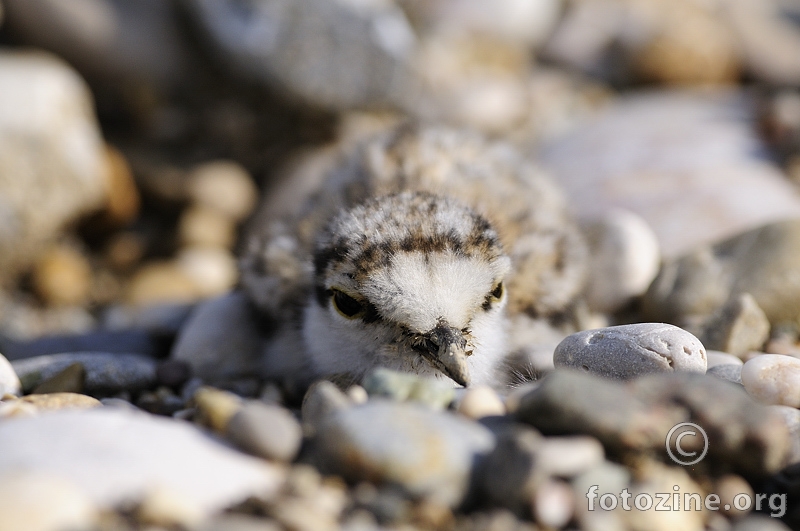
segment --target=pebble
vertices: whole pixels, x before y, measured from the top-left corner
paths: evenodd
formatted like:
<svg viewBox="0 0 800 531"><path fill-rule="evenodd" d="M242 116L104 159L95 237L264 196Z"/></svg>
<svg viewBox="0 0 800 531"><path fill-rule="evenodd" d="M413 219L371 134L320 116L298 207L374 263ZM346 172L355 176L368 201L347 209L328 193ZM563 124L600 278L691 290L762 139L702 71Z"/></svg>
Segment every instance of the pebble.
<svg viewBox="0 0 800 531"><path fill-rule="evenodd" d="M786 424L790 437L791 444L790 455L788 459L787 466L800 462L800 410L789 406L777 405L772 406L768 406L768 408L782 417Z"/></svg>
<svg viewBox="0 0 800 531"><path fill-rule="evenodd" d="M800 408L800 359L788 356L773 354L764 354L747 361L743 366L741 376L744 387L753 398L765 404L784 405Z"/></svg>
<svg viewBox="0 0 800 531"><path fill-rule="evenodd" d="M304 429L310 434L314 432L320 425L336 412L349 408L353 404L347 395L340 390L336 385L328 381L322 380L311 385L303 398L301 409L301 417Z"/></svg>
<svg viewBox="0 0 800 531"><path fill-rule="evenodd" d="M142 523L165 528L192 528L201 522L205 516L203 509L196 505L196 501L171 488L160 486L155 486L148 489L140 503L136 513L137 519Z"/></svg>
<svg viewBox="0 0 800 531"><path fill-rule="evenodd" d="M246 401L231 418L227 424L225 432L227 438L239 447L254 455L273 460L291 462L298 455L303 435L301 425L289 411L278 406L266 404L258 401Z"/></svg>
<svg viewBox="0 0 800 531"><path fill-rule="evenodd" d="M739 475L733 474L726 474L716 479L711 490L720 497L720 511L735 520L746 515L754 509L753 504L744 509L738 509L736 506L737 501L741 507L741 500L737 499L737 496L742 495L748 496L750 500L754 500L754 494L753 489L749 483Z"/></svg>
<svg viewBox="0 0 800 531"><path fill-rule="evenodd" d="M241 221L251 213L256 204L258 197L258 191L252 178L244 168L236 162L220 160L202 164L191 170L188 188L188 197L197 205L212 209L227 217L235 222Z"/></svg>
<svg viewBox="0 0 800 531"><path fill-rule="evenodd" d="M436 411L418 405L374 400L366 404L334 412L318 429L315 442L314 461L323 473L336 473L352 481L367 480L397 484L414 496L420 496L451 507L459 506L466 494L475 461L492 450L495 443L493 434L483 426L445 412Z"/></svg>
<svg viewBox="0 0 800 531"><path fill-rule="evenodd" d="M543 437L537 432L529 428L518 427L499 434L494 448L478 465L476 476L478 485L479 498L492 505L507 508L517 513L528 512L537 487L549 477L539 469L540 462L537 458L537 451L542 443Z"/></svg>
<svg viewBox="0 0 800 531"><path fill-rule="evenodd" d="M193 311L179 333L172 350L171 359L187 363L191 368L193 375L211 382L247 375L257 374L262 362L262 340L253 309L244 293L237 291L200 303Z"/></svg>
<svg viewBox="0 0 800 531"><path fill-rule="evenodd" d="M188 274L173 262L163 261L146 263L138 269L129 282L126 291L125 300L130 304L136 306L144 306L169 303L188 303L196 301L200 296L196 284Z"/></svg>
<svg viewBox="0 0 800 531"><path fill-rule="evenodd" d="M383 368L377 368L371 372L364 378L362 385L370 396L388 398L399 401L411 401L424 404L435 409L443 409L449 406L455 398L455 390L452 384L436 378L422 377L416 375Z"/></svg>
<svg viewBox="0 0 800 531"><path fill-rule="evenodd" d="M97 512L91 500L75 485L64 479L44 471L39 472L14 470L0 476L0 529L7 531L62 531L66 529L92 529L97 522Z"/></svg>
<svg viewBox="0 0 800 531"><path fill-rule="evenodd" d="M85 385L86 371L81 363L77 362L69 365L58 373L44 380L33 389L32 393L37 394L42 394L62 392L77 393L83 393Z"/></svg>
<svg viewBox="0 0 800 531"><path fill-rule="evenodd" d="M544 439L537 449L536 454L540 469L547 475L564 478L571 478L579 475L603 462L605 457L603 446L597 439L590 437L576 436L578 437L548 437Z"/></svg>
<svg viewBox="0 0 800 531"><path fill-rule="evenodd" d="M506 412L505 405L498 395L491 387L484 385L476 385L468 388L461 399L456 409L458 412L467 417L476 420L484 417L504 415Z"/></svg>
<svg viewBox="0 0 800 531"><path fill-rule="evenodd" d="M587 494L593 486L597 486L598 501L605 494L616 496L630 486L631 472L621 465L607 461L606 460L572 480L571 483L576 501L575 518L581 529L602 531L629 529L626 522L624 512L619 506L614 510L608 511L600 510L596 504L593 510L589 510Z"/></svg>
<svg viewBox="0 0 800 531"><path fill-rule="evenodd" d="M592 310L605 313L612 313L622 308L634 298L644 294L659 270L661 257L657 237L643 219L638 215L626 210L612 210L599 219L581 226L589 244L590 264L586 293L586 300Z"/></svg>
<svg viewBox="0 0 800 531"><path fill-rule="evenodd" d="M79 409L94 408L102 405L100 401L95 398L86 395L74 393L58 392L59 393L41 394L33 394L25 396L19 399L23 403L30 404L40 411L71 409L75 408Z"/></svg>
<svg viewBox="0 0 800 531"><path fill-rule="evenodd" d="M88 301L92 280L92 271L87 259L83 254L70 245L59 245L50 248L37 260L32 273L32 283L37 294L47 305L58 306L83 305Z"/></svg>
<svg viewBox="0 0 800 531"><path fill-rule="evenodd" d="M158 485L175 493L192 506L200 509L204 517L228 507L256 494L267 500L274 496L284 479L284 472L267 462L239 453L216 441L188 423L114 408L99 408L90 410L76 410L0 422L0 477L22 468L34 473L42 472L72 482L98 508L107 509L141 499L148 489Z"/></svg>
<svg viewBox="0 0 800 531"><path fill-rule="evenodd" d="M757 351L762 349L769 338L770 328L770 322L753 297L748 293L742 293L728 301L705 325L701 336L703 344L709 349L717 350L740 356L750 351Z"/></svg>
<svg viewBox="0 0 800 531"><path fill-rule="evenodd" d="M75 352L40 356L14 361L12 365L20 377L24 389L31 389L65 370L69 366L79 362L85 370L85 392L92 394L101 394L110 395L123 390L136 391L150 387L156 383L156 362L151 358L134 354L115 354L99 352Z"/></svg>
<svg viewBox="0 0 800 531"><path fill-rule="evenodd" d="M133 221L138 215L141 202L137 186L130 167L122 152L106 144L105 154L109 170L107 174L106 189L107 197L102 222L113 228L124 226Z"/></svg>
<svg viewBox="0 0 800 531"><path fill-rule="evenodd" d="M557 346L554 355L554 363L556 367L569 367L615 379L629 379L652 373L658 373L678 371L685 372L705 373L707 363L705 349L698 339L687 331L668 324L658 323L641 323L610 327L580 332L567 337Z"/></svg>
<svg viewBox="0 0 800 531"><path fill-rule="evenodd" d="M224 294L236 284L238 277L238 271L235 257L228 250L219 248L194 246L182 248L176 259L176 267L194 284L196 293L202 298L217 296Z"/></svg>
<svg viewBox="0 0 800 531"><path fill-rule="evenodd" d="M178 232L181 245L188 246L198 246L219 247L225 249L231 249L236 239L236 226L228 217L216 210L206 207L193 206L187 209L181 215L178 226Z"/></svg>
<svg viewBox="0 0 800 531"><path fill-rule="evenodd" d="M6 394L19 395L21 391L21 383L14 369L7 359L0 353L0 397Z"/></svg>
<svg viewBox="0 0 800 531"><path fill-rule="evenodd" d="M242 399L238 396L232 393L209 387L203 387L194 392L193 401L198 409L198 413L202 422L210 427L218 433L225 433L230 421L242 406Z"/></svg>
<svg viewBox="0 0 800 531"><path fill-rule="evenodd" d="M722 365L727 365L742 366L744 362L739 357L729 353L712 350L706 350L708 370L714 367Z"/></svg>
<svg viewBox="0 0 800 531"><path fill-rule="evenodd" d="M682 499L684 493L699 493L702 497L703 489L689 477L684 468L670 466L653 461L647 461L638 467L636 479L630 486L631 500L635 501L636 496L643 494L651 496L654 501L657 493L669 493L680 492ZM652 531L673 531L678 529L688 531L704 531L704 510L686 510L681 498L681 506L683 510L657 511L654 503L650 509L643 511L637 510L625 511L627 519L631 528Z"/></svg>
<svg viewBox="0 0 800 531"><path fill-rule="evenodd" d="M741 376L742 374L743 365L724 364L711 367L706 374L738 385L743 385Z"/></svg>
<svg viewBox="0 0 800 531"><path fill-rule="evenodd" d="M156 371L156 376L159 384L175 389L182 387L190 378L192 373L189 364L181 360L170 359L172 360L166 360L160 363Z"/></svg>
<svg viewBox="0 0 800 531"><path fill-rule="evenodd" d="M539 524L546 528L560 529L569 523L573 516L576 501L573 489L563 481L555 480L548 480L537 488L532 501L534 519Z"/></svg>
<svg viewBox="0 0 800 531"><path fill-rule="evenodd" d="M756 514L754 515L749 515L743 519L735 523L731 529L731 531L791 531L791 528L784 524L780 519L760 514Z"/></svg>

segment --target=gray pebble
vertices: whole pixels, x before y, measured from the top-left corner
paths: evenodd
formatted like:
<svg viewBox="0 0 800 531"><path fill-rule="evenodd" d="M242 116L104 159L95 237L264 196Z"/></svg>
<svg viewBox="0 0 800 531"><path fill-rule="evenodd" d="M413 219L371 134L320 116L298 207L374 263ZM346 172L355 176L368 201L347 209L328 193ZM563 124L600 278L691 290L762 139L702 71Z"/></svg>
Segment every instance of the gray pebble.
<svg viewBox="0 0 800 531"><path fill-rule="evenodd" d="M705 325L702 335L703 344L708 348L718 350L736 355L742 355L753 350L761 350L763 346L769 337L770 325L768 318L752 296L748 293L743 293L730 299Z"/></svg>
<svg viewBox="0 0 800 531"><path fill-rule="evenodd" d="M787 466L800 462L800 410L789 406L779 405L767 406L771 410L782 416L785 422L789 432L790 442L791 448Z"/></svg>
<svg viewBox="0 0 800 531"><path fill-rule="evenodd" d="M537 452L544 438L536 431L528 428L517 427L499 434L495 448L480 463L477 475L481 498L496 506L504 507L521 514L529 509L531 499L537 487L548 476L540 472Z"/></svg>
<svg viewBox="0 0 800 531"><path fill-rule="evenodd" d="M61 371L53 376L41 382L33 389L33 393L41 394L62 392L79 393L84 393L86 372L82 364L77 362L69 365Z"/></svg>
<svg viewBox="0 0 800 531"><path fill-rule="evenodd" d="M310 434L324 421L331 415L340 410L345 409L351 406L352 402L347 395L340 390L336 385L328 381L323 380L315 383L309 388L304 397L301 407L301 417L304 429Z"/></svg>
<svg viewBox="0 0 800 531"><path fill-rule="evenodd" d="M95 352L82 352L80 353L66 353L41 356L15 361L12 365L23 383L23 388L32 389L40 383L53 377L74 363L79 363L85 368L85 392L93 394L112 394L123 390L136 391L153 386L156 381L156 362L150 358L134 354L115 354Z"/></svg>
<svg viewBox="0 0 800 531"><path fill-rule="evenodd" d="M0 353L0 397L7 393L17 395L19 395L21 391L21 383L14 369L7 359Z"/></svg>
<svg viewBox="0 0 800 531"><path fill-rule="evenodd" d="M709 368L706 374L735 384L742 385L741 375L743 366L741 365L725 364L723 365L717 365Z"/></svg>
<svg viewBox="0 0 800 531"><path fill-rule="evenodd" d="M707 350L707 368L710 369L718 365L735 365L742 366L743 362L740 358L732 354L727 353L714 350Z"/></svg>
<svg viewBox="0 0 800 531"><path fill-rule="evenodd" d="M706 352L699 340L687 331L672 325L660 323L639 323L584 331L568 336L556 348L554 355L554 363L556 367L569 367L615 379L629 379L647 374L679 371L688 372L705 373L707 367Z"/></svg>
<svg viewBox="0 0 800 531"><path fill-rule="evenodd" d="M778 518L757 514L749 515L736 523L732 528L731 531L790 531L789 527L783 523Z"/></svg>
<svg viewBox="0 0 800 531"><path fill-rule="evenodd" d="M292 461L299 451L302 438L302 430L300 424L289 411L278 406L266 404L258 401L247 401L230 420L226 429L226 437L236 445L252 454L269 459L281 461Z"/></svg>
<svg viewBox="0 0 800 531"><path fill-rule="evenodd" d="M487 428L449 413L435 411L418 405L374 400L363 405L341 410L332 415L318 430L314 451L314 461L323 473L339 474L352 481L369 480L397 485L412 495L429 497L432 501L453 507L461 503L467 491L474 464L478 457L491 451L496 439Z"/></svg>

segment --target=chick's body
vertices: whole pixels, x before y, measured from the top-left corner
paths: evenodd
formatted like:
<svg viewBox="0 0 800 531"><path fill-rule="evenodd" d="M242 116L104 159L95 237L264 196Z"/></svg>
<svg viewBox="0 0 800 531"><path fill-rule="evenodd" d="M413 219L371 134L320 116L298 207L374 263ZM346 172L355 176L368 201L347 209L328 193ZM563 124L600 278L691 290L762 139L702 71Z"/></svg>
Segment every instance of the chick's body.
<svg viewBox="0 0 800 531"><path fill-rule="evenodd" d="M376 365L450 378L459 383L498 383L498 369L509 349L507 315L521 314L545 318L567 310L582 286L586 250L553 184L505 144L490 143L471 133L440 128L403 127L365 142L338 157L321 176L305 174L319 183L308 188L296 204L267 204L253 226L242 261L242 283L255 304L278 323L278 331L266 351L266 371L269 376L309 380L332 374L348 374L355 382ZM306 184L290 178L288 185L301 188Z"/></svg>

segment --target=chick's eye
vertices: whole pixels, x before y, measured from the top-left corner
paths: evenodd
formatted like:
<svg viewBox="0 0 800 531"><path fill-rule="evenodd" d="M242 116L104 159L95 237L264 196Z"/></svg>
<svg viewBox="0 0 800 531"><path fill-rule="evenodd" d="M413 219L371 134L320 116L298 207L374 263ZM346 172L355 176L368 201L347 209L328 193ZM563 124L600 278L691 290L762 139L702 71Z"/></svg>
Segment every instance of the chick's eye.
<svg viewBox="0 0 800 531"><path fill-rule="evenodd" d="M339 290L332 290L332 301L335 308L340 314L349 319L357 318L364 310L364 306L359 301Z"/></svg>
<svg viewBox="0 0 800 531"><path fill-rule="evenodd" d="M503 297L504 291L504 284L500 281L493 289L490 293L491 297L495 300L499 300Z"/></svg>

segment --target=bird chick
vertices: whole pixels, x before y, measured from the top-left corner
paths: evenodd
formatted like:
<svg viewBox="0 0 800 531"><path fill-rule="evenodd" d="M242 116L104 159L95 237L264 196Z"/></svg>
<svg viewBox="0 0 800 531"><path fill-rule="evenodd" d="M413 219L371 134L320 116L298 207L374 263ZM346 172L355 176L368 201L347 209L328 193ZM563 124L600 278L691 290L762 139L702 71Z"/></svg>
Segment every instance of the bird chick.
<svg viewBox="0 0 800 531"><path fill-rule="evenodd" d="M277 324L278 331L270 340L264 357L267 377L303 379L345 374L355 382L377 366L451 379L462 386L479 383L498 385L503 358L515 347L509 341L509 315L545 318L564 312L580 292L585 272L586 249L555 187L536 169L505 144L491 143L472 133L441 128L401 127L328 159L326 171L296 172L285 190L277 192L255 220L242 260L242 284L254 303Z"/></svg>

